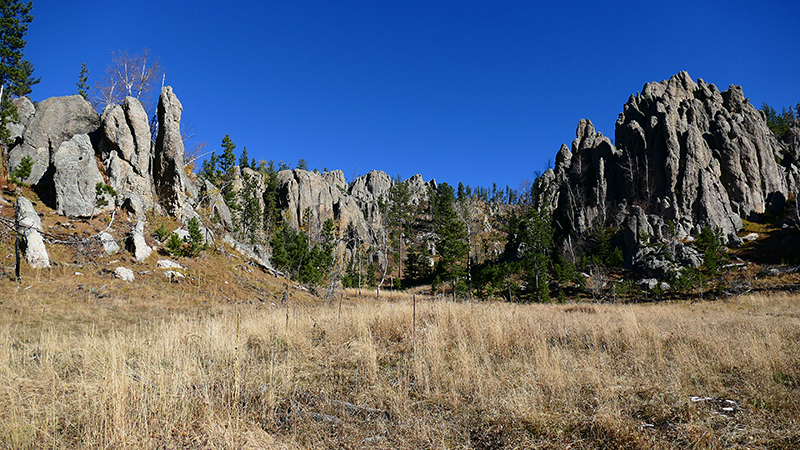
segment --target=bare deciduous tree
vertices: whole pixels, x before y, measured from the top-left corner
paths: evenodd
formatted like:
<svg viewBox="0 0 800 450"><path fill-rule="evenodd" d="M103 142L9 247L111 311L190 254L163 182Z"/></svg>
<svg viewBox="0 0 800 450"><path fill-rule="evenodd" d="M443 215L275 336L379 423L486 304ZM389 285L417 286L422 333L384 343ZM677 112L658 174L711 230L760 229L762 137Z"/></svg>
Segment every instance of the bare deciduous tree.
<svg viewBox="0 0 800 450"><path fill-rule="evenodd" d="M110 104L120 104L127 95L139 99L145 105L145 109L151 110L148 100L162 73L162 69L158 59L151 58L150 49L144 48L141 53L131 54L127 49L119 52L112 52L112 62L106 67L104 78L96 83L92 103L99 110Z"/></svg>

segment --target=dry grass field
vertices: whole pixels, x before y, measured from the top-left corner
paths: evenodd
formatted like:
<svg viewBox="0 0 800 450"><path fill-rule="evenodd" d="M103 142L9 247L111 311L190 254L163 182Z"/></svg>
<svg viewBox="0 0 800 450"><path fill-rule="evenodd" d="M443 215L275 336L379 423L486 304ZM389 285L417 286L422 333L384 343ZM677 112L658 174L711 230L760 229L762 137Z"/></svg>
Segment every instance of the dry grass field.
<svg viewBox="0 0 800 450"><path fill-rule="evenodd" d="M754 295L718 301L609 304L524 305L490 302L459 303L384 292L380 301L349 293L339 301L325 303L238 260L209 252L196 260L181 260L187 267L185 281L169 283L150 262L136 265L117 256L82 266L63 263L52 269L23 272L23 283L0 280L0 448L78 448L101 449L144 448L437 448L497 449L502 448L798 448L800 441L800 296L793 294ZM116 264L134 266L137 281L127 284L109 275ZM54 255L62 261L70 261L70 254Z"/></svg>

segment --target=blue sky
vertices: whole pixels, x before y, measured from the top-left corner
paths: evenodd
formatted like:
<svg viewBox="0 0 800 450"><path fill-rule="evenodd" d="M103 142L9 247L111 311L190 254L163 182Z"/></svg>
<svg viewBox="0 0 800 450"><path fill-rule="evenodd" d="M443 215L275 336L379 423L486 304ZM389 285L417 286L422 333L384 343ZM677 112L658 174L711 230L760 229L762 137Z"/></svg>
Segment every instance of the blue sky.
<svg viewBox="0 0 800 450"><path fill-rule="evenodd" d="M374 169L407 178L416 173L453 184L516 186L543 168L562 143L571 143L579 119L590 118L598 130L613 138L615 122L626 100L647 82L663 80L682 70L724 89L730 84L742 85L745 93L757 107L766 102L778 109L800 102L800 1L714 1L628 2L436 1L202 1L34 0L34 20L28 31L26 55L43 81L34 87L33 100L74 93L82 61L88 65L91 86L100 79L113 51L150 49L164 67L167 80L184 106L183 117L196 131L194 142L207 142L207 149L219 149L224 134L229 134L240 150L245 145L251 157L295 162L303 157L311 168L342 169L348 179Z"/></svg>

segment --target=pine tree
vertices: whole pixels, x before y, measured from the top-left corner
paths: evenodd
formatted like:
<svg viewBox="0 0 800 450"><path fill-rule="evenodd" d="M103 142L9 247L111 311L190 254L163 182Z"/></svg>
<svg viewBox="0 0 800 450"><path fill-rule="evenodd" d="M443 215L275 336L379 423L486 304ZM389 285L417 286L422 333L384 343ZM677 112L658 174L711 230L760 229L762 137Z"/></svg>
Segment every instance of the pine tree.
<svg viewBox="0 0 800 450"><path fill-rule="evenodd" d="M275 167L274 161L270 160L264 170L265 182L265 189L263 194L264 210L264 219L262 223L264 231L268 234L271 234L275 226L279 224L280 217L279 202L279 190L277 174Z"/></svg>
<svg viewBox="0 0 800 450"><path fill-rule="evenodd" d="M262 227L263 214L259 197L258 199L257 178L242 172L243 182L243 186L239 194L241 207L238 213L238 225L243 237L251 244L257 243Z"/></svg>
<svg viewBox="0 0 800 450"><path fill-rule="evenodd" d="M24 59L24 50L26 43L24 37L27 32L28 25L32 22L34 16L30 14L32 7L32 2L23 3L18 0L0 0L0 143L2 147L3 162L7 164L7 157L6 153L10 134L7 124L18 119L18 111L11 101L11 97L21 97L30 93L32 85L39 83L40 79L31 77L34 69L30 61ZM6 172L9 167L5 167Z"/></svg>
<svg viewBox="0 0 800 450"><path fill-rule="evenodd" d="M403 182L398 174L389 190L388 207L388 224L390 228L389 236L392 248L396 249L395 256L398 263L398 280L402 280L403 276L402 269L402 265L403 257L402 253L403 241L405 237L411 234L410 229L413 218L413 207L410 203L411 194L407 184Z"/></svg>
<svg viewBox="0 0 800 450"><path fill-rule="evenodd" d="M255 166L250 166L250 162L247 150L247 146L243 147L242 152L240 156L239 163L240 168L248 168L255 169Z"/></svg>
<svg viewBox="0 0 800 450"><path fill-rule="evenodd" d="M85 63L81 63L81 69L79 73L78 82L75 84L78 88L78 94L82 96L85 100L89 101L88 92L89 88L87 83L88 79L89 72L87 68Z"/></svg>
<svg viewBox="0 0 800 450"><path fill-rule="evenodd" d="M436 275L443 281L452 281L453 283L464 275L466 267L467 245L465 241L465 230L454 209L455 193L454 188L446 183L442 183L432 192L431 201L431 209L434 229L439 239L436 245L437 252L440 257L436 265Z"/></svg>
<svg viewBox="0 0 800 450"><path fill-rule="evenodd" d="M236 157L233 151L236 147L236 145L227 133L222 142L223 152L219 161L219 168L224 176L231 176L230 171L231 173L236 164Z"/></svg>

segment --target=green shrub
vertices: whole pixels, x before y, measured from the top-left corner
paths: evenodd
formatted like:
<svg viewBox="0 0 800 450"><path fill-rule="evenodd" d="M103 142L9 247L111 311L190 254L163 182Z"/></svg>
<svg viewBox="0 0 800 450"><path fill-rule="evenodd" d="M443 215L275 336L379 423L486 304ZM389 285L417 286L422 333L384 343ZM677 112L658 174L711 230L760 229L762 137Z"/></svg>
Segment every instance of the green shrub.
<svg viewBox="0 0 800 450"><path fill-rule="evenodd" d="M11 171L9 175L11 181L17 184L21 184L23 180L28 178L31 174L34 163L31 156L26 156L21 159L19 164Z"/></svg>

